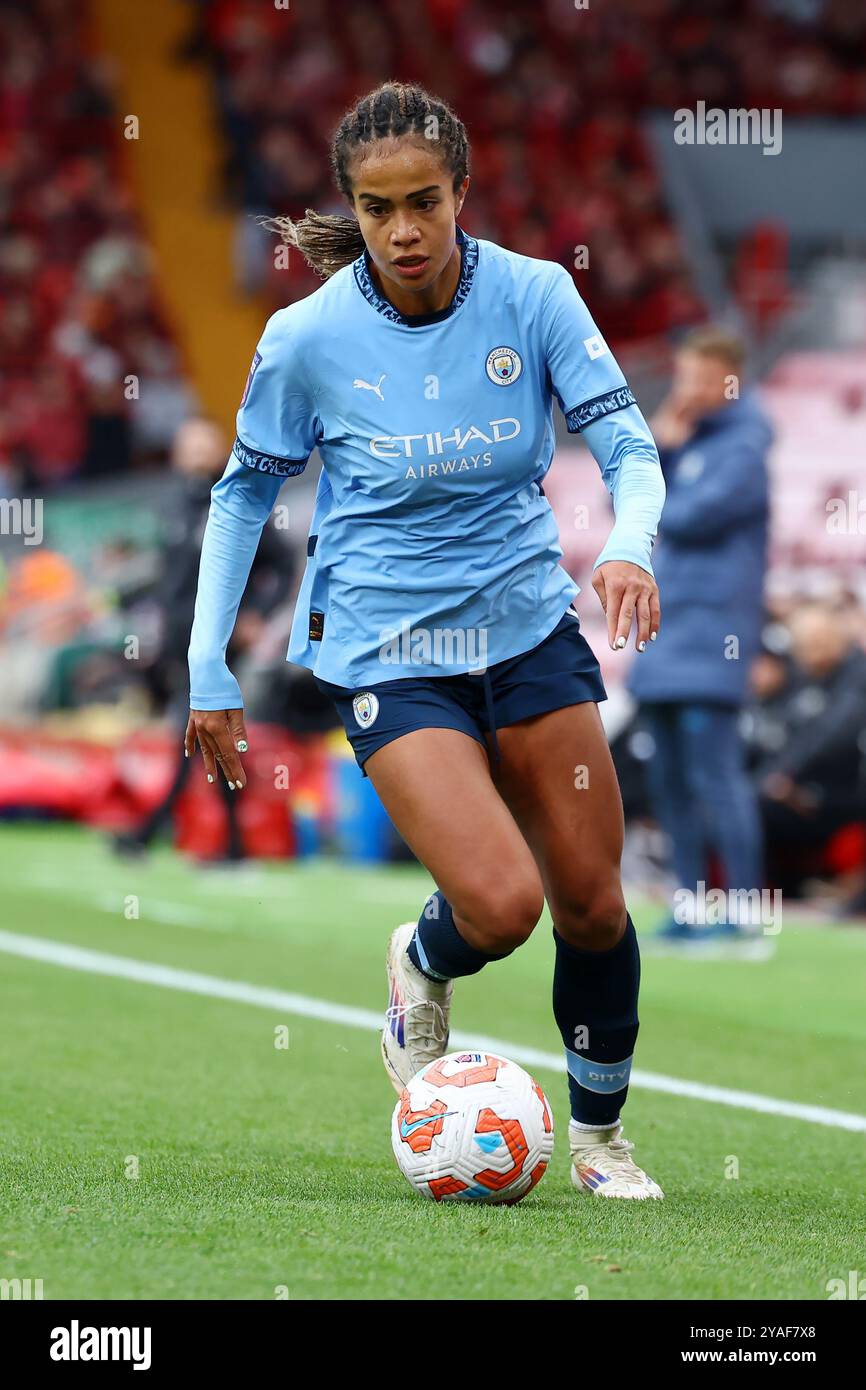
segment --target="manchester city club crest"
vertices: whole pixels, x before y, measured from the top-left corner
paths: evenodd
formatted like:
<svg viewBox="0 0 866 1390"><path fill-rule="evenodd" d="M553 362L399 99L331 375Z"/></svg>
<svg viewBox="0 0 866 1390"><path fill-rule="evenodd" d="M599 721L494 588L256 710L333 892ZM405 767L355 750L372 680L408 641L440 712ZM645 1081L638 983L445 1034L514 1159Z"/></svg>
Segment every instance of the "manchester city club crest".
<svg viewBox="0 0 866 1390"><path fill-rule="evenodd" d="M486 358L486 372L489 379L495 384L502 386L512 385L518 378L522 371L522 360L515 349L505 346L493 348Z"/></svg>
<svg viewBox="0 0 866 1390"><path fill-rule="evenodd" d="M370 726L375 720L379 711L379 700L373 692L362 692L353 698L353 710L356 721L360 727L365 728Z"/></svg>

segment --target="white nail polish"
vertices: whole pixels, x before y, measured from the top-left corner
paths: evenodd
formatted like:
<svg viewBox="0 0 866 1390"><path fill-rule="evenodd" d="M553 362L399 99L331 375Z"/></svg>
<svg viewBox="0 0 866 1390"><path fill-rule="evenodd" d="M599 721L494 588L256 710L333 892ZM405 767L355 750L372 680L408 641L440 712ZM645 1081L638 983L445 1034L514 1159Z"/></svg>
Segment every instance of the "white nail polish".
<svg viewBox="0 0 866 1390"><path fill-rule="evenodd" d="M207 775L207 779L208 783L213 783L214 779L212 775L208 773Z"/></svg>
<svg viewBox="0 0 866 1390"><path fill-rule="evenodd" d="M615 649L620 650L625 647L626 643L626 639L621 636L616 639Z"/></svg>
<svg viewBox="0 0 866 1390"><path fill-rule="evenodd" d="M650 639L651 641L655 641L657 637L657 632L652 632L650 635Z"/></svg>
<svg viewBox="0 0 866 1390"><path fill-rule="evenodd" d="M244 785L243 781L238 780L235 785L237 789L243 789Z"/></svg>
<svg viewBox="0 0 866 1390"><path fill-rule="evenodd" d="M235 786L234 782L230 781L229 780L228 785L228 786L230 790L234 790Z"/></svg>
<svg viewBox="0 0 866 1390"><path fill-rule="evenodd" d="M246 753L248 750L248 744L246 740L240 739L236 746L238 752L242 753Z"/></svg>
<svg viewBox="0 0 866 1390"><path fill-rule="evenodd" d="M641 641L638 645L638 651L643 652L646 647L646 641Z"/></svg>

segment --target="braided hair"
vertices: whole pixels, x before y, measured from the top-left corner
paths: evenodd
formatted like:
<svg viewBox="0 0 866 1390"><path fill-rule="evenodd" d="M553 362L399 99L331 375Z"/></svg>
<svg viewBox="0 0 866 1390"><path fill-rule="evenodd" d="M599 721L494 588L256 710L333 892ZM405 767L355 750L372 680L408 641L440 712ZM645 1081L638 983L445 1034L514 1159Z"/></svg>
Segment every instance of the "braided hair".
<svg viewBox="0 0 866 1390"><path fill-rule="evenodd" d="M390 81L365 96L343 116L332 141L330 160L337 187L351 201L352 186L348 171L350 161L360 147L385 138L411 134L423 138L439 151L444 165L451 173L455 194L469 171L469 145L464 125L445 102L431 95L423 87ZM308 208L304 217L297 222L286 216L261 219L261 225L279 235L286 244L298 248L310 266L325 280L355 260L365 248L365 242L356 218L337 215L322 215Z"/></svg>

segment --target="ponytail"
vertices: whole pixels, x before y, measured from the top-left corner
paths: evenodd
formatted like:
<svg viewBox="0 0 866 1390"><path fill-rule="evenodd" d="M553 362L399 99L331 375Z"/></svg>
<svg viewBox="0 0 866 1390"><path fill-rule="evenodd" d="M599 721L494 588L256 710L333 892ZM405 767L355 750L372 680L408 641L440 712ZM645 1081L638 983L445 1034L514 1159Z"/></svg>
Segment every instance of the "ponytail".
<svg viewBox="0 0 866 1390"><path fill-rule="evenodd" d="M365 248L365 243L356 218L337 215L323 215L307 208L304 218L296 222L286 216L259 219L260 225L280 236L284 243L299 250L313 270L324 279L328 279L343 267L355 261Z"/></svg>

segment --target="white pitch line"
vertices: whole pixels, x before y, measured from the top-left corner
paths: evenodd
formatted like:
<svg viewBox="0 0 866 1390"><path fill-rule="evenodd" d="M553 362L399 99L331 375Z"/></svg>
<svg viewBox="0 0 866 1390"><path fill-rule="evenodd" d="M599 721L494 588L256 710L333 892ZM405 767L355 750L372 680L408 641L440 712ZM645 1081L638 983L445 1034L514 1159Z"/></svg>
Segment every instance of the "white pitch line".
<svg viewBox="0 0 866 1390"><path fill-rule="evenodd" d="M378 1032L382 1026L382 1015L373 1011L336 1004L281 990L141 961L50 940L0 931L0 952L87 973L143 983L192 994L244 1003L334 1024ZM630 1082L634 1087L866 1134L866 1116L670 1077L663 1074L634 1070ZM451 1041L456 1049L487 1050L510 1058L519 1064L563 1073L567 1069L560 1055L482 1035L459 1031L451 1033Z"/></svg>

